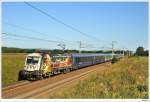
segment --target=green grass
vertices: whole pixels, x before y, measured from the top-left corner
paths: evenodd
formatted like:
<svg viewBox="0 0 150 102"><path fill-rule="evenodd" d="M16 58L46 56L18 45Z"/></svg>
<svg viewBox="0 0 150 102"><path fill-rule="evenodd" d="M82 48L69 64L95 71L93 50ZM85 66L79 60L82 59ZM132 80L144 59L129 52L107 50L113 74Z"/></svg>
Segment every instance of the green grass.
<svg viewBox="0 0 150 102"><path fill-rule="evenodd" d="M21 54L17 53L19 54L13 53L9 54L5 53L5 55L3 52L2 57L2 86L5 86L12 83L16 82L18 79L18 74L19 70L20 70L22 69L24 65L25 57L26 57L25 54Z"/></svg>
<svg viewBox="0 0 150 102"><path fill-rule="evenodd" d="M123 59L112 65L112 68L105 70L102 72L98 72L89 76L88 78L82 81L80 81L75 85L71 87L67 87L61 90L57 91L52 94L50 94L50 98L113 98L126 99L138 98L147 99L148 97L148 58L146 57L133 57L131 58L127 58Z"/></svg>

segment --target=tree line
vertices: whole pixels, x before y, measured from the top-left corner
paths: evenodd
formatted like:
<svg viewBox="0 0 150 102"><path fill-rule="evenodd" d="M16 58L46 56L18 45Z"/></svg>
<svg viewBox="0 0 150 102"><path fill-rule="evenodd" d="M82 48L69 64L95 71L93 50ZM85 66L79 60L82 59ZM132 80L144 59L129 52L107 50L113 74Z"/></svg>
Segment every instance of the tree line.
<svg viewBox="0 0 150 102"><path fill-rule="evenodd" d="M140 46L136 49L136 53L133 55L138 56L148 56L149 55L149 51L148 50L144 50L144 47Z"/></svg>
<svg viewBox="0 0 150 102"><path fill-rule="evenodd" d="M46 49L47 50L39 49L25 49L21 48L9 47L2 47L2 53L26 53L41 52L45 52L54 54L69 53L79 53L79 51L77 50L71 50L67 49L63 51L59 49L48 50ZM111 50L105 51L101 50L95 51L91 51L83 50L80 52L85 53L112 53L112 51ZM123 53L123 49L122 51L115 51L115 53Z"/></svg>
<svg viewBox="0 0 150 102"><path fill-rule="evenodd" d="M21 48L9 47L2 47L2 53L26 53L41 52L45 52L53 54L57 54L68 53L79 53L79 51L77 50L73 50L67 49L63 51L59 49L47 50L49 49L42 50L44 49L25 49ZM140 46L136 49L136 51L134 54L132 51L126 50L122 51L124 50L119 50L113 51L117 54L123 54L124 52L124 55L128 55L143 56L148 56L148 50L144 50L144 48ZM80 52L85 53L112 53L112 52L111 50L103 51L104 50L92 51L83 50Z"/></svg>

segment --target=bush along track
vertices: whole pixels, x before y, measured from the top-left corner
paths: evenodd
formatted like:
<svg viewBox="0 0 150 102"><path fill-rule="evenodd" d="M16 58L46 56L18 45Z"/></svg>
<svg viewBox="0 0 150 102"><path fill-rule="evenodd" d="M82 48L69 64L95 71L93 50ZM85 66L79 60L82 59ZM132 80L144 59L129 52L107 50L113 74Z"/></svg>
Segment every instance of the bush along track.
<svg viewBox="0 0 150 102"><path fill-rule="evenodd" d="M79 81L75 86L68 88L67 87L60 91L58 92L59 91L54 92L56 93L50 94L50 98L117 98L121 99L130 98L138 98L147 99L148 97L148 58L146 57L133 57L129 58L126 58L122 59L116 63L112 65L112 68L107 69L102 72L98 72L95 74L90 75L89 77L82 81Z"/></svg>

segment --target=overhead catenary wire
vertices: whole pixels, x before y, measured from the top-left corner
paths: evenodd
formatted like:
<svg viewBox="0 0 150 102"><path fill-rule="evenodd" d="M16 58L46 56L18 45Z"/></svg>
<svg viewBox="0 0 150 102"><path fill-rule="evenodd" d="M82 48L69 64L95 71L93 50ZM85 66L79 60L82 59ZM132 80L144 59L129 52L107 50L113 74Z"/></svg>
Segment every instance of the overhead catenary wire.
<svg viewBox="0 0 150 102"><path fill-rule="evenodd" d="M25 39L34 40L47 41L45 42L49 41L47 42L53 42L61 44L66 44L58 41L44 39L32 37L28 36L15 34L9 33L2 33L4 38L4 36L7 36L7 39L18 40L22 40L23 39L24 40ZM17 38L13 39L15 38L10 38L11 37L16 37L21 39L16 39ZM88 45L87 45L82 48L88 48ZM84 43L84 45L85 45L85 44ZM9 37L9 38L8 38L8 37Z"/></svg>
<svg viewBox="0 0 150 102"><path fill-rule="evenodd" d="M24 39L22 39L16 38L18 39L14 38L13 38L9 36L6 37L3 37L2 40L2 42L5 42L5 40L15 40L20 41L18 40L23 41L28 41Z"/></svg>
<svg viewBox="0 0 150 102"><path fill-rule="evenodd" d="M29 31L37 33L43 35L50 36L48 34L42 33L38 31L36 31L32 29L23 27L19 25L14 24L6 22L4 22L4 24L9 25L9 26L17 28L22 29L26 31ZM56 37L56 36L55 35L55 37Z"/></svg>
<svg viewBox="0 0 150 102"><path fill-rule="evenodd" d="M2 39L3 42L5 42L5 40L15 40L19 41L17 40L24 41L34 40L35 39L31 39L20 37L15 36L11 35L8 35L5 33L6 34L2 33L3 34Z"/></svg>
<svg viewBox="0 0 150 102"><path fill-rule="evenodd" d="M27 2L24 2L24 3L38 11L50 18L56 21L61 24L62 24L67 27L85 36L89 38L91 38L98 41L98 42L101 40L95 37L90 35L83 32L78 29L77 29L70 25L65 23L62 21L51 15L44 11L40 9L35 6L34 6L31 4ZM52 41L52 40L43 39L39 38L35 38L27 36L25 38L31 39L34 38L32 39L36 40L49 41L47 42ZM36 32L40 34L44 34L43 33L35 31ZM53 41L59 43L61 42L55 41ZM17 34L18 38L20 35L21 38L20 34L19 36ZM106 42L108 41L104 41L102 42ZM27 30L27 29L26 28L26 30ZM28 30L29 30L29 29L28 28ZM12 35L11 34L11 36L12 36ZM14 35L13 34L13 36L14 36ZM86 47L87 47L87 46L86 45Z"/></svg>
<svg viewBox="0 0 150 102"><path fill-rule="evenodd" d="M31 4L27 2L24 2L24 3L37 11L43 14L57 22L73 30L74 31L75 31L91 39L91 38L98 41L99 43L101 41L109 43L107 42L109 41L105 41L98 39L98 38L85 33L86 32L83 32L80 30L68 24L67 24L61 20L49 14L41 9L36 7L37 6L34 6Z"/></svg>
<svg viewBox="0 0 150 102"><path fill-rule="evenodd" d="M68 24L67 24L61 20L55 17L50 14L49 14L41 9L35 6L34 6L31 4L27 2L23 2L26 4L37 11L43 14L57 22L73 30L74 31L75 31L89 38L91 38L98 41L99 43L100 39L99 39L95 37L85 33L86 32L83 32L76 28ZM104 41L102 42L107 42L108 44L108 41ZM103 40L101 40L101 41L102 41Z"/></svg>
<svg viewBox="0 0 150 102"><path fill-rule="evenodd" d="M43 39L35 37L31 37L23 35L14 34L10 33L2 33L2 34L11 36L15 36L16 37L29 39L34 40L38 40L47 42L56 43L60 43L62 42L51 40Z"/></svg>
<svg viewBox="0 0 150 102"><path fill-rule="evenodd" d="M51 42L52 44L52 42L57 43L55 42L60 43L57 41L49 40L38 38L32 37L21 35L14 34L10 33L1 33L6 36L2 36L4 40L5 39L18 40L21 40L21 42L23 38L24 42L26 38L27 39L34 40L38 40L47 42ZM11 36L12 37L22 38L21 39L18 39L14 38L16 39L12 38L8 38ZM82 48L87 48L88 46L89 45L83 47L82 45ZM93 45L92 48L94 48ZM5 37L6 37L7 38L5 38ZM24 39L24 38L25 38L25 39Z"/></svg>
<svg viewBox="0 0 150 102"><path fill-rule="evenodd" d="M59 41L54 41L54 40L41 39L41 38L29 37L29 36L25 36L25 35L12 34L12 33L2 33L3 35L2 37L7 37L7 36L17 37L17 38L21 38L21 39L16 39L16 38L14 39L14 38L6 38L6 39L12 39L12 40L22 40L22 39L39 40L40 41L50 42L50 43L59 43L60 44L60 42ZM82 45L82 48L88 48L88 45L87 46L84 46ZM90 48L97 48L93 46L90 46ZM6 35L4 36L4 35ZM5 39L5 38L4 38Z"/></svg>
<svg viewBox="0 0 150 102"><path fill-rule="evenodd" d="M49 34L46 34L32 29L23 27L22 26L10 23L5 22L3 23L12 27L18 28L26 31L30 31L35 33L38 34L45 36L49 36ZM77 43L75 42L66 40L57 36L52 36L58 39L62 40L63 44L64 42L71 43Z"/></svg>
<svg viewBox="0 0 150 102"><path fill-rule="evenodd" d="M18 28L26 31L30 31L35 33L38 34L46 36L48 36L48 34L43 33L29 28L23 27L19 25L6 22L3 22L3 23L12 27ZM63 40L62 43L62 44L66 42L67 43L74 44L78 42L73 41L65 40L59 37L56 38ZM83 44L82 42L82 45L87 45L85 46L83 47L85 48L89 48L89 45ZM56 37L56 36L55 35L55 37Z"/></svg>

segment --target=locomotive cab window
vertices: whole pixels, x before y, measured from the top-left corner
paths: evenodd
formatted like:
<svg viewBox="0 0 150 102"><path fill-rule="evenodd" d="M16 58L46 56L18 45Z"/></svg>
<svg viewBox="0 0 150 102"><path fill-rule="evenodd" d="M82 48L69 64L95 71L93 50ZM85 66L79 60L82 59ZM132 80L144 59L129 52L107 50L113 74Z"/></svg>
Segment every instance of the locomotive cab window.
<svg viewBox="0 0 150 102"><path fill-rule="evenodd" d="M27 59L26 63L29 64L37 64L39 61L39 57L32 56L28 56Z"/></svg>

